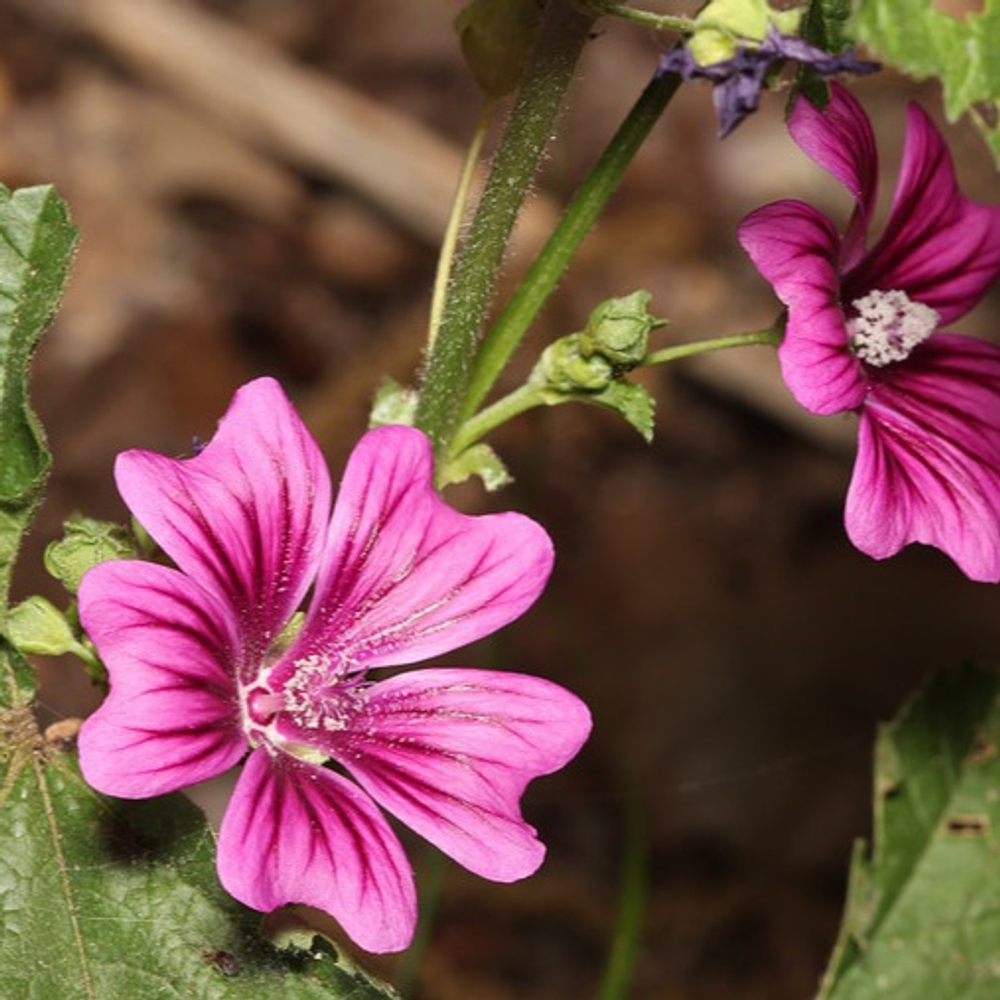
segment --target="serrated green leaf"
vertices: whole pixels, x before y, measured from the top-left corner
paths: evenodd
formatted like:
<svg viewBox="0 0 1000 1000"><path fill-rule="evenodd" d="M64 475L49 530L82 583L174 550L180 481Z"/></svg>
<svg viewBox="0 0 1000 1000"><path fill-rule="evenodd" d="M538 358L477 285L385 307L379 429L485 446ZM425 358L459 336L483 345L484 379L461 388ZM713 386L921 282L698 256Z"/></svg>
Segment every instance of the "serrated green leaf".
<svg viewBox="0 0 1000 1000"><path fill-rule="evenodd" d="M852 862L847 905L837 946L821 987L820 1000L867 1000L874 997L907 1000L988 1000L1000 996L1000 704L1000 676L968 666L936 674L894 722L881 728L876 747L874 845L871 854L859 845Z"/></svg>
<svg viewBox="0 0 1000 1000"><path fill-rule="evenodd" d="M856 38L865 44L882 59L916 78L937 77L942 81L946 114L952 122L966 111L981 130L1000 166L1000 135L997 128L1000 111L1000 60L997 56L1000 37L1000 0L985 0L982 13L971 13L960 18L947 15L934 7L932 0L861 0L851 26Z"/></svg>
<svg viewBox="0 0 1000 1000"><path fill-rule="evenodd" d="M652 441L654 433L655 400L643 386L618 379L601 392L586 395L580 394L579 399L614 410L639 432L647 443Z"/></svg>
<svg viewBox="0 0 1000 1000"><path fill-rule="evenodd" d="M22 709L32 704L37 687L35 674L27 660L20 651L12 647L6 637L0 635L0 719L2 719L5 710ZM2 742L3 724L0 720L0 744ZM0 784L0 795L2 795L2 784Z"/></svg>
<svg viewBox="0 0 1000 1000"><path fill-rule="evenodd" d="M242 907L221 890L214 869L215 843L199 810L179 794L137 803L100 797L82 781L72 752L57 739L42 737L29 706L0 709L0 967L4 972L0 996L29 1000L149 1000L162 997L207 1000L330 1000L383 1000L396 994L335 955L336 951L317 939L309 949L279 950L259 934L260 915Z"/></svg>
<svg viewBox="0 0 1000 1000"><path fill-rule="evenodd" d="M61 296L77 234L69 222L67 208L51 186L28 188L12 193L0 185L0 615L5 612L11 571L22 535L29 522L50 463L41 428L27 400L28 363L40 337L56 309Z"/></svg>

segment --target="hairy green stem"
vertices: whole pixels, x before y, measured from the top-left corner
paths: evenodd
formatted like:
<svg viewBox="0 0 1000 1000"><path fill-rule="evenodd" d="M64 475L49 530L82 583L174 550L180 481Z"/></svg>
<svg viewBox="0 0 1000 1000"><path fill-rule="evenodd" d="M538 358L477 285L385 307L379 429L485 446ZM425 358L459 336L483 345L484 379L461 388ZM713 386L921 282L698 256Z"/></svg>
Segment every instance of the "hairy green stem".
<svg viewBox="0 0 1000 1000"><path fill-rule="evenodd" d="M461 224L466 214L471 191L485 136L488 130L495 104L492 99L485 104L466 154L438 259L429 320L427 350L432 352L444 311L445 301Z"/></svg>
<svg viewBox="0 0 1000 1000"><path fill-rule="evenodd" d="M656 75L642 93L591 172L577 192L548 241L482 343L473 366L468 389L460 415L463 420L470 418L484 399L564 272L568 264L621 180L622 176L679 85L680 79L674 74Z"/></svg>
<svg viewBox="0 0 1000 1000"><path fill-rule="evenodd" d="M425 368L415 423L429 435L439 453L447 446L459 417L467 389L473 355L497 279L498 272L518 214L527 195L577 63L592 28L593 15L585 12L572 0L549 0L545 8L535 47L469 231L457 253L438 331Z"/></svg>
<svg viewBox="0 0 1000 1000"><path fill-rule="evenodd" d="M694 21L689 18L658 14L653 12L634 8L626 4L611 2L604 0L591 0L591 7L598 13L616 16L640 25L657 29L686 33L694 31L696 26Z"/></svg>
<svg viewBox="0 0 1000 1000"><path fill-rule="evenodd" d="M778 345L781 340L781 334L773 328L678 345L650 353L641 362L642 367L668 363L691 356L736 347L759 345Z"/></svg>

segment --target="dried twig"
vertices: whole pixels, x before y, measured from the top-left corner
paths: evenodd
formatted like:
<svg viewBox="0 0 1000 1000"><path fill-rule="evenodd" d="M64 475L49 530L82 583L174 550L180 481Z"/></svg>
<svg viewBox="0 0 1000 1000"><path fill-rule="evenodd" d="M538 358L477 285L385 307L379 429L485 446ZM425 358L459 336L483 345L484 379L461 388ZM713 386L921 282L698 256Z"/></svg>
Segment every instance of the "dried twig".
<svg viewBox="0 0 1000 1000"><path fill-rule="evenodd" d="M231 24L182 3L159 0L12 0L23 12L64 30L83 33L106 47L144 77L155 81L203 109L230 131L318 175L342 182L365 194L421 238L436 243L445 229L448 208L461 166L461 154L453 145L419 124L313 70L295 65L273 48ZM527 207L520 237L530 245L538 246L552 224L553 209L538 198Z"/></svg>

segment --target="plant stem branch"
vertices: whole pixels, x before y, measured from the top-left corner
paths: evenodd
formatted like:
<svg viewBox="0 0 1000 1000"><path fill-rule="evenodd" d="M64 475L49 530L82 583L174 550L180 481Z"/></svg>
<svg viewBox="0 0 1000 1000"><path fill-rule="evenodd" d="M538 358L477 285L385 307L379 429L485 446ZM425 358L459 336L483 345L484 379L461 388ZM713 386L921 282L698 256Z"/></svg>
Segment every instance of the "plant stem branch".
<svg viewBox="0 0 1000 1000"><path fill-rule="evenodd" d="M587 178L580 187L551 236L484 340L472 368L468 389L460 415L461 419L469 419L485 398L564 272L568 264L621 180L622 176L679 85L680 79L676 74L656 75L644 90Z"/></svg>
<svg viewBox="0 0 1000 1000"><path fill-rule="evenodd" d="M481 153L483 143L491 121L496 102L489 100L484 106L465 158L453 201L437 264L429 320L427 351L432 351L443 315L447 291L462 222L466 214L473 181Z"/></svg>
<svg viewBox="0 0 1000 1000"><path fill-rule="evenodd" d="M545 404L546 400L540 390L529 384L524 384L463 423L458 429L449 452L450 457L455 457L496 428L526 410Z"/></svg>
<svg viewBox="0 0 1000 1000"><path fill-rule="evenodd" d="M605 0L592 0L592 8L599 13L616 16L634 23L656 29L687 33L694 31L696 27L695 22L689 18L658 14L653 12L634 8L627 4L612 2Z"/></svg>
<svg viewBox="0 0 1000 1000"><path fill-rule="evenodd" d="M781 333L772 329L751 332L678 345L650 353L641 362L642 367L669 363L684 358L720 350L737 347L759 345L778 345L781 340Z"/></svg>

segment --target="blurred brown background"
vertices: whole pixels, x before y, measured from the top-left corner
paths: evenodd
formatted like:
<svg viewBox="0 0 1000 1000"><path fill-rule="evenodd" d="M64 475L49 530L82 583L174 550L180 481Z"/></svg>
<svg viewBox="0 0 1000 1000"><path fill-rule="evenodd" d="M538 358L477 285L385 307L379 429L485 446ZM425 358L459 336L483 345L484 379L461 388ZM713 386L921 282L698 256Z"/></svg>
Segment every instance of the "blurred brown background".
<svg viewBox="0 0 1000 1000"><path fill-rule="evenodd" d="M840 524L852 448L852 417L815 420L798 411L775 376L772 353L756 349L642 376L659 398L657 442L650 448L610 414L573 407L525 416L495 438L518 483L497 498L465 486L451 497L469 510L513 506L539 519L556 538L559 565L547 594L532 612L492 641L454 661L535 671L571 687L592 705L596 731L577 763L529 790L525 811L551 849L542 873L521 885L495 886L448 867L413 993L428 1000L573 999L595 995L613 934L628 808L642 812L648 849L648 909L635 967L635 998L803 998L812 993L836 932L851 841L869 830L869 756L876 720L887 717L929 669L966 656L994 660L1000 645L995 589L968 583L942 554L917 548L880 565L851 550ZM45 507L25 553L18 589L60 596L40 571L40 553L70 511L122 518L110 474L114 454L135 445L183 455L196 435L207 439L235 387L256 374L275 374L293 395L336 470L364 426L369 398L383 374L411 381L424 335L437 234L480 105L452 34L453 0L171 0L0 0L0 179L10 187L53 181L68 200L83 235L64 309L38 356L33 392L57 459ZM708 89L693 85L669 109L518 360L522 373L549 338L578 329L600 299L646 286L656 311L673 321L658 343L753 329L772 320L777 305L737 245L733 229L747 211L778 196L810 199L845 221L848 199L787 140L779 95L724 143L717 143ZM606 23L588 50L507 277L512 281L530 258L528 249L591 164L651 72L662 41L634 26ZM885 75L856 84L881 137L888 194L900 149L905 101L916 94L938 115L938 91ZM973 129L947 126L964 190L981 201L1000 201L998 179ZM52 716L85 714L97 699L74 665L47 665L44 699ZM959 327L986 337L998 331L996 299ZM429 887L436 864L415 844L414 858ZM388 978L400 975L396 961L376 963Z"/></svg>

